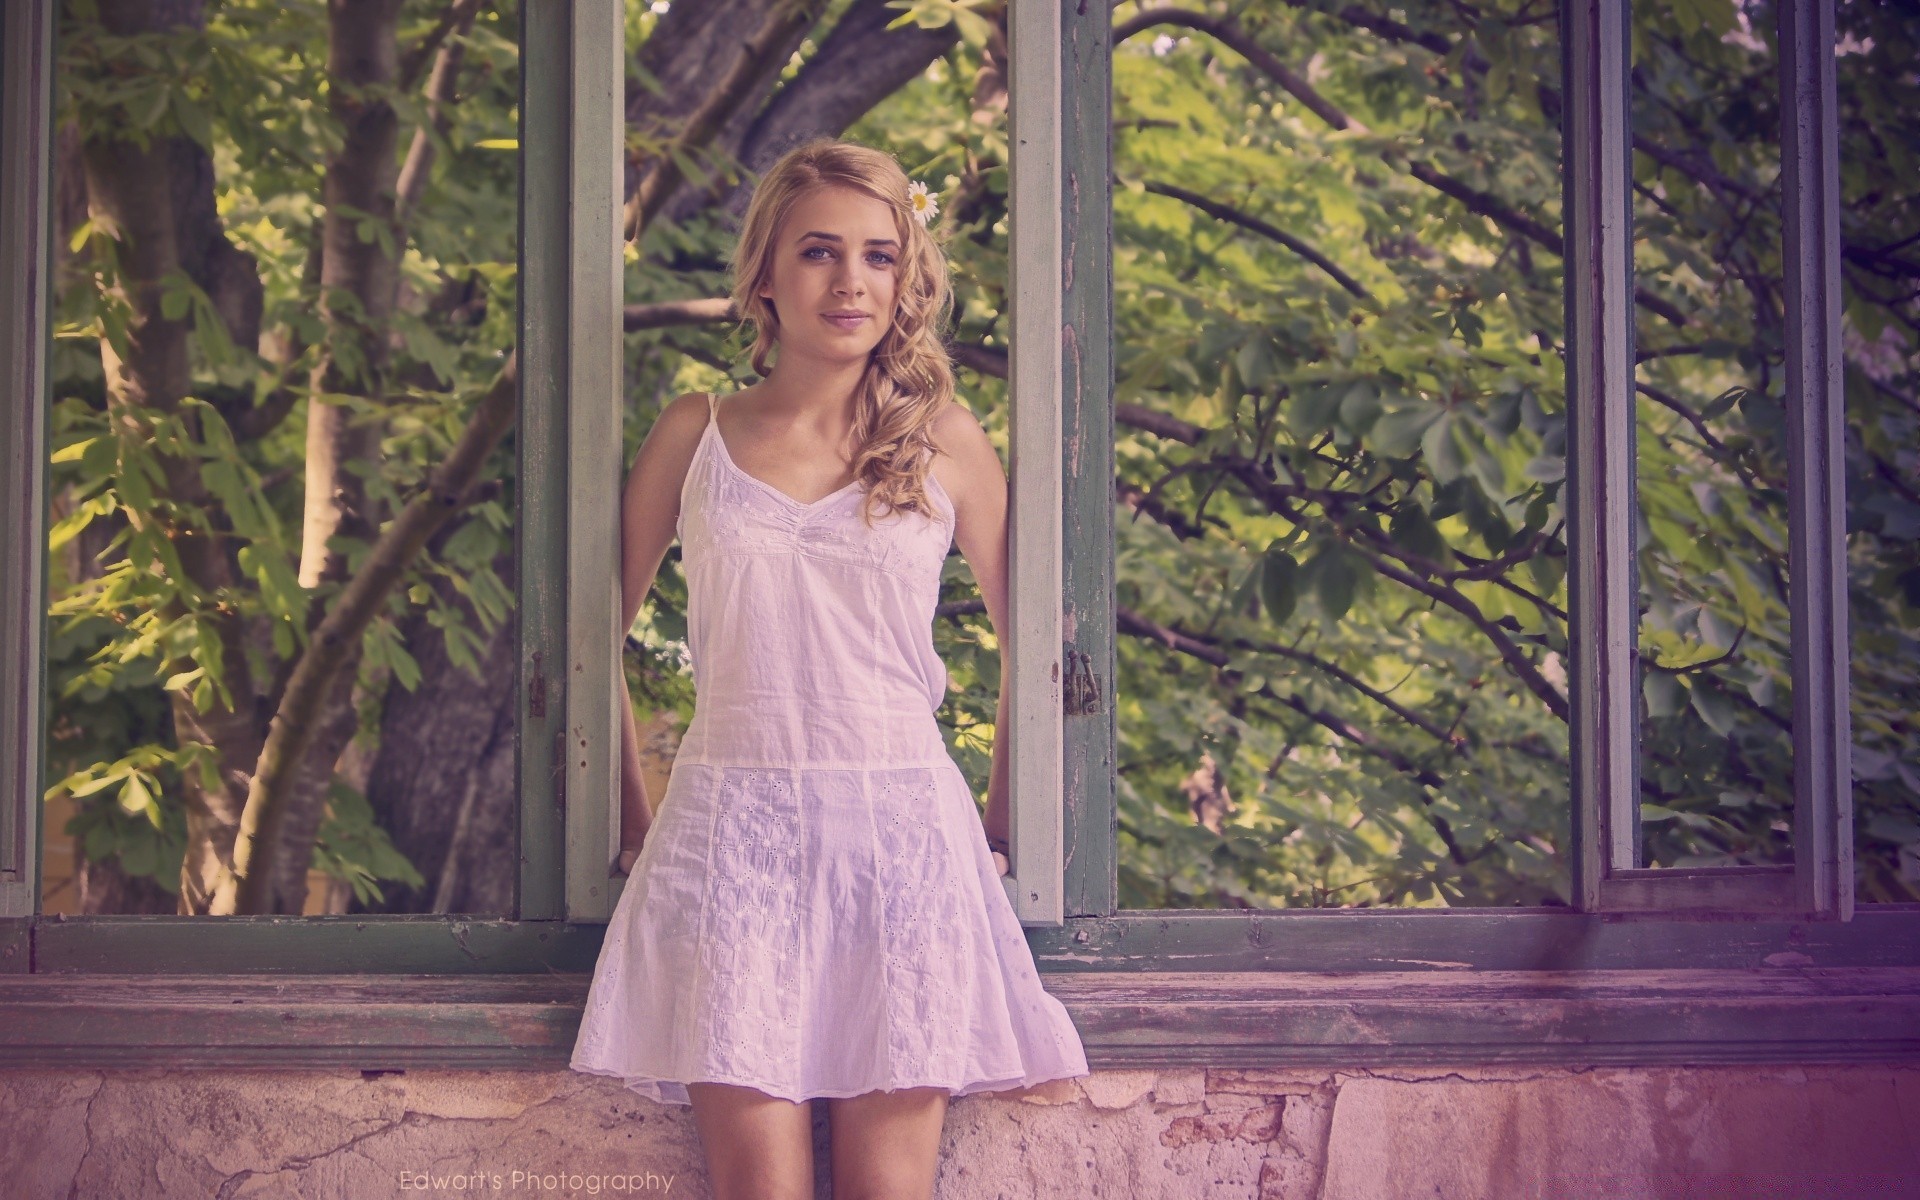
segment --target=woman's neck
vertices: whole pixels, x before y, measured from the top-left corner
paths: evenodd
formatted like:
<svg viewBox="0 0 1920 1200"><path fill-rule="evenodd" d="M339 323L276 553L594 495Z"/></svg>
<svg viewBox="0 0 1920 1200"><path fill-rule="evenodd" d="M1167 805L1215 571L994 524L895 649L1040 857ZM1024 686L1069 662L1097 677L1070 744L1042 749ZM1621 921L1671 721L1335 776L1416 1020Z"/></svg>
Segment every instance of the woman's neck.
<svg viewBox="0 0 1920 1200"><path fill-rule="evenodd" d="M770 406L798 414L803 413L844 415L851 420L854 393L868 360L824 360L789 354L783 349L777 357L767 377L757 388L764 402Z"/></svg>

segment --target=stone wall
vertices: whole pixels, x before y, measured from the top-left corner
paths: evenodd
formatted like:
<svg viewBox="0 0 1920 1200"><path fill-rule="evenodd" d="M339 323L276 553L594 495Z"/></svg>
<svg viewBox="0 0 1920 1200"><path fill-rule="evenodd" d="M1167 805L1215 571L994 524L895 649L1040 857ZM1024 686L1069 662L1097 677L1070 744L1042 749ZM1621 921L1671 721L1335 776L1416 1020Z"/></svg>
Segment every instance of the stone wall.
<svg viewBox="0 0 1920 1200"><path fill-rule="evenodd" d="M1920 1066L1756 1067L1313 1070L1111 1070L1030 1090L960 1098L949 1107L937 1194L944 1200L1072 1200L1076 1197L1371 1200L1399 1197L1920 1197ZM0 1070L0 1193L8 1197L301 1197L324 1198L635 1195L708 1197L691 1110L640 1099L608 1079L555 1071L60 1071ZM826 1106L815 1105L816 1166L826 1196Z"/></svg>

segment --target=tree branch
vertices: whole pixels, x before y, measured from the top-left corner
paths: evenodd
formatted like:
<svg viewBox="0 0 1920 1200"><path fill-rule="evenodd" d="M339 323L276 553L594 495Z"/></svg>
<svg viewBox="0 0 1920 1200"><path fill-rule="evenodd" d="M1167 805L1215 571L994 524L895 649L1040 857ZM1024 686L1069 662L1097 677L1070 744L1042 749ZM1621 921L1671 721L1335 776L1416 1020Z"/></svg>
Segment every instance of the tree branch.
<svg viewBox="0 0 1920 1200"><path fill-rule="evenodd" d="M427 484L379 535L358 572L346 582L331 608L313 632L279 702L250 784L234 848L231 869L222 873L210 912L216 916L269 911L272 900L271 848L277 846L289 785L315 732L315 723L337 674L411 561L432 534L461 508L489 453L511 426L518 408L517 349L479 404L449 456L432 473Z"/></svg>
<svg viewBox="0 0 1920 1200"><path fill-rule="evenodd" d="M668 327L720 323L737 320L729 297L718 297L625 306L623 310L623 332Z"/></svg>
<svg viewBox="0 0 1920 1200"><path fill-rule="evenodd" d="M1116 46L1143 30L1159 25L1170 25L1191 28L1208 34L1235 51L1291 94L1333 128L1364 133L1367 129L1323 97L1302 77L1292 71L1274 55L1261 46L1232 18L1173 8L1157 8L1143 11L1113 29L1112 44Z"/></svg>
<svg viewBox="0 0 1920 1200"><path fill-rule="evenodd" d="M992 378L1006 379L1009 370L1007 353L1004 349L969 343L954 343L949 346L950 356L956 364Z"/></svg>
<svg viewBox="0 0 1920 1200"><path fill-rule="evenodd" d="M762 172L786 151L814 136L839 136L883 97L893 94L950 51L960 36L953 24L927 30L911 24L895 29L887 28L900 13L887 6L892 0L855 0L795 76L770 97L763 108L738 133L730 149L749 172ZM751 188L743 179L721 203L735 214L742 213Z"/></svg>
<svg viewBox="0 0 1920 1200"><path fill-rule="evenodd" d="M1307 652L1275 643L1251 639L1230 639L1229 647L1282 657L1310 667L1338 681L1390 711L1397 717L1457 752L1465 750L1466 742L1464 738L1447 730L1396 701L1339 666ZM1169 636L1187 640L1197 645L1219 647L1224 640L1153 622L1120 605L1115 609L1122 632L1143 633L1164 641Z"/></svg>
<svg viewBox="0 0 1920 1200"><path fill-rule="evenodd" d="M1279 703L1402 773L1433 792L1443 791L1446 781L1435 772L1419 766L1404 755L1334 713L1312 708L1297 697L1281 695L1265 684L1253 694ZM1211 664L1236 681L1242 674L1228 667L1228 656L1217 648L1181 632L1150 621L1123 608L1118 610L1120 631L1154 641ZM1454 838L1449 822L1429 810L1425 816L1457 863L1467 862L1467 855ZM1432 797L1422 792L1422 803L1430 809Z"/></svg>
<svg viewBox="0 0 1920 1200"><path fill-rule="evenodd" d="M454 100L455 84L464 57L465 43L455 37L438 48L426 91L426 123L416 129L395 187L396 195L394 221L397 228L406 220L423 189L434 158L433 135L444 136L450 122L445 110ZM457 0L446 15L462 38L470 31L480 5L480 0ZM410 89L411 80L399 84L403 90Z"/></svg>
<svg viewBox="0 0 1920 1200"><path fill-rule="evenodd" d="M1369 560L1381 575L1455 610L1468 619L1494 646L1509 669L1563 722L1569 720L1567 699L1541 675L1517 644L1470 600L1454 588L1425 580L1394 566L1379 555L1349 541L1356 553Z"/></svg>
<svg viewBox="0 0 1920 1200"><path fill-rule="evenodd" d="M825 0L782 0L738 59L672 141L671 151L659 156L624 209L624 236L628 242L637 241L646 227L684 180L680 160L690 151L707 144L761 82L785 60L792 39L815 23Z"/></svg>
<svg viewBox="0 0 1920 1200"><path fill-rule="evenodd" d="M1729 448L1709 430L1703 417L1677 398L1654 386L1637 380L1635 386L1637 391L1678 415L1690 425L1706 447L1723 460L1731 460L1733 456Z"/></svg>
<svg viewBox="0 0 1920 1200"><path fill-rule="evenodd" d="M1344 289L1358 298L1371 301L1373 297L1367 289L1309 244L1258 218L1175 185L1148 180L1142 184L1147 192L1179 200L1214 218L1242 228L1280 244L1319 268Z"/></svg>
<svg viewBox="0 0 1920 1200"><path fill-rule="evenodd" d="M399 91L410 91L416 86L427 61L434 56L457 25L463 33L469 28L480 6L480 0L454 0L442 14L433 29L403 55L397 74L396 87Z"/></svg>
<svg viewBox="0 0 1920 1200"><path fill-rule="evenodd" d="M1224 527L1226 523L1217 517L1205 522L1190 521L1181 513L1171 510L1154 495L1131 485L1116 478L1116 499L1132 508L1135 522L1143 513L1184 541L1206 535L1208 523Z"/></svg>
<svg viewBox="0 0 1920 1200"><path fill-rule="evenodd" d="M1180 25L1208 33L1235 50L1303 102L1334 129L1368 133L1368 129L1319 95L1258 44L1230 19L1176 9L1153 9L1115 27L1116 42L1153 24ZM1564 246L1560 235L1497 200L1423 163L1409 163L1409 174L1476 212L1541 244L1564 258ZM1671 303L1643 289L1636 288L1635 301L1675 325L1685 326L1689 319Z"/></svg>
<svg viewBox="0 0 1920 1200"><path fill-rule="evenodd" d="M1167 439L1190 445L1197 444L1206 434L1206 430L1175 417L1135 404L1121 403L1114 406L1115 421Z"/></svg>

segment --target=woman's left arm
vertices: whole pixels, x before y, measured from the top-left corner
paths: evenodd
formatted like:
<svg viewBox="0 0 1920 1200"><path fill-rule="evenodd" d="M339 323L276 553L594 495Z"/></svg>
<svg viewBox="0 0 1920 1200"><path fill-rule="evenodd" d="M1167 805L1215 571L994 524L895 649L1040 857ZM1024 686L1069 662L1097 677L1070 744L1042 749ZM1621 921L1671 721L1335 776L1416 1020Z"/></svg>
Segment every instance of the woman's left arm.
<svg viewBox="0 0 1920 1200"><path fill-rule="evenodd" d="M975 415L957 401L935 423L931 433L947 463L936 460L936 469L954 504L956 517L955 540L975 577L999 647L1000 681L984 828L1002 875L1007 874L1010 850L1009 759L1006 748L1008 682L1011 668L1006 639L1007 607L1009 482L998 454Z"/></svg>

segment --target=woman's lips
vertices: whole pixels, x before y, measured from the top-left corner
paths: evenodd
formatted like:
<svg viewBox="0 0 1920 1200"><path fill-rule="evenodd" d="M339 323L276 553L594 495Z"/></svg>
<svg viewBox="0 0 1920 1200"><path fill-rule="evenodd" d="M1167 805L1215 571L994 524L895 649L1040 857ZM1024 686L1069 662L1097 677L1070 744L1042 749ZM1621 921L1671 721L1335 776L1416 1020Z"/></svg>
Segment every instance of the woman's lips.
<svg viewBox="0 0 1920 1200"><path fill-rule="evenodd" d="M870 319L868 315L848 316L823 314L824 318L830 323L844 330L854 330Z"/></svg>

